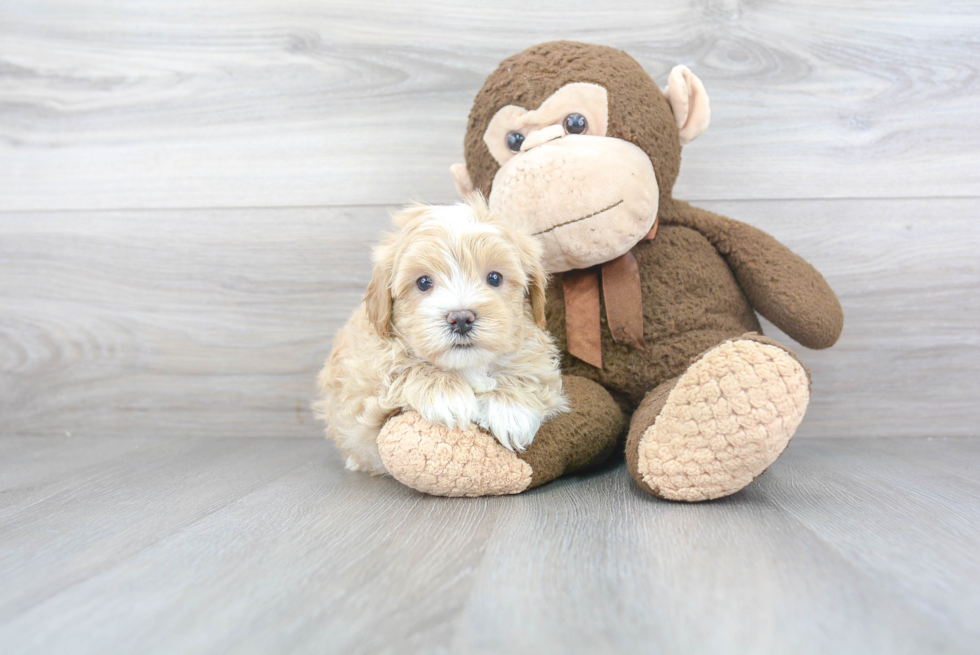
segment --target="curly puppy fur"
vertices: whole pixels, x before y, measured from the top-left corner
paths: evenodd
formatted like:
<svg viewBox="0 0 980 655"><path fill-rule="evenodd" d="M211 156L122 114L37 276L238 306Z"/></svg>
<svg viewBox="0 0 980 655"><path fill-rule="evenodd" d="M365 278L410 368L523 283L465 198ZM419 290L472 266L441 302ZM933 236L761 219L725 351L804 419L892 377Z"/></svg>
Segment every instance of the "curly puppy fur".
<svg viewBox="0 0 980 655"><path fill-rule="evenodd" d="M373 275L362 304L336 338L334 348L318 378L322 397L314 406L318 416L327 422L327 434L347 458L347 469L385 474L376 439L386 420L404 410L414 410L431 423L457 429L475 424L489 431L506 448L520 452L530 445L541 423L559 412L567 411L555 344L544 329L546 274L540 263L540 245L525 231L492 215L481 197L451 206L413 205L392 217L399 231L389 234L375 251ZM464 332L456 328L461 312L473 318Z"/></svg>

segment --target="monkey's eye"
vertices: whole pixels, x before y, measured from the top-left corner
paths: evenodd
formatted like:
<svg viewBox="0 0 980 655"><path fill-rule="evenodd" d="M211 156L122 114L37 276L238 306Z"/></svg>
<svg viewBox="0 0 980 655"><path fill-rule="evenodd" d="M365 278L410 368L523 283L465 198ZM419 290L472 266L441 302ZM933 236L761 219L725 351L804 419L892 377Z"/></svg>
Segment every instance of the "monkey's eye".
<svg viewBox="0 0 980 655"><path fill-rule="evenodd" d="M490 286L494 287L498 287L502 284L503 280L503 276L498 272L490 272L487 277L487 282Z"/></svg>
<svg viewBox="0 0 980 655"><path fill-rule="evenodd" d="M518 132L511 132L507 134L506 140L507 146L511 151L516 153L520 151L522 145L525 139L524 135Z"/></svg>
<svg viewBox="0 0 980 655"><path fill-rule="evenodd" d="M588 126L586 118L582 114L576 113L571 113L564 120L564 129L567 134L582 134L586 132Z"/></svg>
<svg viewBox="0 0 980 655"><path fill-rule="evenodd" d="M424 292L428 290L433 286L433 282L429 276L422 276L416 280L416 285L419 290Z"/></svg>

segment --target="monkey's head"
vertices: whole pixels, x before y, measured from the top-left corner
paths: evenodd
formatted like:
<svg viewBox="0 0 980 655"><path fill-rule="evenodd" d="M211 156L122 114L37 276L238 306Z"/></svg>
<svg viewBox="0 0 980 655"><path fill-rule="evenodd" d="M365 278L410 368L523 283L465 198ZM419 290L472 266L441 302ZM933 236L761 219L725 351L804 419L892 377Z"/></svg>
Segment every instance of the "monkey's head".
<svg viewBox="0 0 980 655"><path fill-rule="evenodd" d="M651 230L660 205L668 201L679 170L681 146L705 131L710 117L708 98L700 81L684 66L675 66L662 92L635 59L615 48L565 41L537 45L504 60L488 78L477 95L470 116L464 145L466 164L455 164L451 170L460 194L484 193L493 211L523 221L543 241L545 267L552 273L583 268L612 260L628 251Z"/></svg>

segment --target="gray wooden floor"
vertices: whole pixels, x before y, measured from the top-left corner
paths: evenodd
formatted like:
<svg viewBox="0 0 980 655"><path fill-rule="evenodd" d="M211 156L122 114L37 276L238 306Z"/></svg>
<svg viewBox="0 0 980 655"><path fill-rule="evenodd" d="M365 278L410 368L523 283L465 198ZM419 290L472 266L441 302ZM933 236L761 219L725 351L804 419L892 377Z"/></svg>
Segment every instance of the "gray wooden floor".
<svg viewBox="0 0 980 655"><path fill-rule="evenodd" d="M190 439L178 438L7 438L0 444L0 562L0 650L6 653L589 653L634 652L719 653L977 653L980 645L980 439L799 439L757 483L727 500L696 505L666 503L638 491L621 464L585 477L562 480L524 495L486 499L441 499L418 494L392 481L343 471L329 443L305 439Z"/></svg>

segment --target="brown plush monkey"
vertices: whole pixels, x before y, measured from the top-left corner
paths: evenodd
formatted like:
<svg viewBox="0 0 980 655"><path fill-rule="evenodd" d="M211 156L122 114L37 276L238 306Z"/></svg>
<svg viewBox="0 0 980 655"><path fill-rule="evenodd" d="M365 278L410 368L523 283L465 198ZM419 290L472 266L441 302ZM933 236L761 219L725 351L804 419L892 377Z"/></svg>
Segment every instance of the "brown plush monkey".
<svg viewBox="0 0 980 655"><path fill-rule="evenodd" d="M700 81L683 65L673 69L663 92L631 56L610 47L560 41L538 45L502 61L475 98L465 139L466 164L455 164L451 171L461 194L483 192L493 210L527 222L545 245L545 264L554 276L547 301L548 328L558 341L572 412L543 425L527 452L512 454L479 430L451 431L427 424L412 412L393 418L378 438L383 460L394 477L415 488L442 496L516 493L602 461L613 449L630 415L626 450L627 468L642 488L662 498L692 501L721 497L736 492L761 474L783 451L802 418L809 399L809 373L790 349L762 335L755 309L804 346L823 349L836 343L844 322L839 302L819 272L761 230L673 199L671 191L679 170L681 146L703 133L709 122L708 98Z"/></svg>

